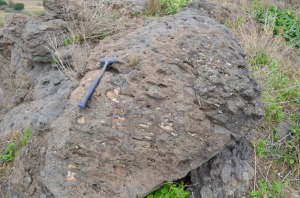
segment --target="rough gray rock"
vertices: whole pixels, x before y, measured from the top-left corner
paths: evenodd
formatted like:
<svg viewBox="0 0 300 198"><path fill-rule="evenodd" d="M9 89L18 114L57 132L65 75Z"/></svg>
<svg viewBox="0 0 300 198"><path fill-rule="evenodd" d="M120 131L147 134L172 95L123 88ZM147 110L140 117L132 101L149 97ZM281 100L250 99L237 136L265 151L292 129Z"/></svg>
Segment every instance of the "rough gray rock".
<svg viewBox="0 0 300 198"><path fill-rule="evenodd" d="M42 137L47 129L51 127L51 122L64 112L70 94L76 85L63 77L59 71L55 70L49 65L40 65L35 63L30 69L26 69L20 56L17 50L13 49L11 52L12 61L8 64L0 65L0 73L1 77L0 86L0 137L2 141L7 141L6 137L11 135L13 132L21 130L28 127L32 129L36 135L41 132ZM0 181L1 190L0 197L14 197L8 193L10 192L4 179ZM17 164L18 158L25 154L24 153L17 157L14 169L17 172L22 170ZM33 182L27 177L25 183L20 186ZM37 159L35 153L31 153L32 160ZM25 191L32 192L32 189L26 189ZM26 154L26 147L25 150L21 150L20 153L25 152ZM32 169L33 167L28 166Z"/></svg>
<svg viewBox="0 0 300 198"><path fill-rule="evenodd" d="M209 1L205 0L193 0L188 6L190 10L192 8L193 10L201 15L207 16L216 20L220 23L224 25L226 21L229 20L230 14L230 10L227 8L219 4L213 3Z"/></svg>
<svg viewBox="0 0 300 198"><path fill-rule="evenodd" d="M41 39L43 32L41 31L37 34L33 34L37 37L32 36L30 40L26 40L27 37L24 37L26 31L19 28L26 20L15 20L16 25L10 26L14 23L8 19L10 24L4 30L4 34L0 38L0 47L6 50L1 51L1 55L0 74L1 79L0 84L0 115L0 137L4 137L13 131L30 126L36 128L43 128L59 115L63 112L66 102L71 91L76 83L69 82L66 78L62 76L60 72L54 69L48 64L34 62L48 57L43 55L43 51L41 46L35 47L29 47ZM39 58L32 58L33 55L39 53ZM23 17L19 15L20 18L27 19L27 17ZM33 41L30 45L30 41Z"/></svg>
<svg viewBox="0 0 300 198"><path fill-rule="evenodd" d="M47 0L43 1L44 9L44 13L40 17L34 18L26 16L22 14L13 14L5 18L5 26L2 33L0 33L0 49L1 49L3 39L10 40L13 45L14 43L14 50L17 50L20 56L24 60L26 66L26 62L43 63L48 63L52 61L52 56L47 48L49 41L54 37L58 38L63 37L68 31L68 29L72 28L72 23L68 23L68 20L75 20L83 15L82 10L83 5L83 1L73 0ZM2 51L0 54L3 56ZM2 59L1 55L0 60Z"/></svg>
<svg viewBox="0 0 300 198"><path fill-rule="evenodd" d="M31 19L24 15L20 14L13 14L6 18L6 25L3 31L3 36L7 39L11 40L14 44L14 49L18 51L20 58L34 62L40 62L47 63L51 62L52 57L49 51L46 47L48 44L49 39L53 36L58 36L66 32L67 28L67 23L61 19L49 20L44 20L43 18Z"/></svg>
<svg viewBox="0 0 300 198"><path fill-rule="evenodd" d="M226 148L219 154L195 170L191 171L191 179L193 187L193 193L192 193L195 198L217 198L222 197L227 198L242 197L246 197L246 195L250 186L250 183L254 176L254 170L251 165L253 150L251 145L246 139L242 139L234 143L226 146Z"/></svg>
<svg viewBox="0 0 300 198"><path fill-rule="evenodd" d="M89 62L90 71L85 75L77 89L72 92L70 99L66 101L73 85L68 81L64 81L53 71L37 78L33 86L31 97L33 101L25 104L21 102L15 111L22 115L21 105L27 106L38 104L43 108L37 109L36 122L32 117L30 122L41 123L33 128L38 131L14 163L14 170L10 178L11 194L15 196L36 198L43 196L60 198L77 197L118 197L122 198L135 197L143 197L166 181L172 181L181 178L219 153L229 142L246 134L258 124L262 117L259 89L247 68L243 51L227 28L211 19L188 10L172 16L154 19L142 27L118 40L107 38L95 50ZM114 56L119 58L124 64L113 64L103 77L86 109L80 110L75 106L85 93L88 86L99 72L93 69L97 57ZM227 181L232 164L222 166L222 182ZM2 126L14 118L13 114L10 110L1 122ZM51 104L52 99L55 103L47 109L44 103ZM215 193L208 188L202 192ZM242 180L245 175L240 175Z"/></svg>
<svg viewBox="0 0 300 198"><path fill-rule="evenodd" d="M0 60L0 65L2 65L2 67L5 63L6 64L10 62L11 51L13 47L13 42L7 38L2 35L2 32L0 32L0 58L1 62Z"/></svg>
<svg viewBox="0 0 300 198"><path fill-rule="evenodd" d="M116 0L112 1L108 0L104 0L103 2L109 5L112 5L112 8L120 14L125 15L129 17L131 17L135 16L139 14L145 13L147 8L147 0Z"/></svg>
<svg viewBox="0 0 300 198"><path fill-rule="evenodd" d="M50 64L52 56L46 47L50 37L55 36L57 37L67 31L67 23L63 20L54 18L59 18L57 13L50 15L45 15L38 18L33 18L20 14L13 14L6 18L5 23L5 27L0 34L0 75L1 79L0 84L0 122L1 130L0 137L4 137L14 130L21 129L29 126L43 130L54 119L64 111L65 105L63 101L67 99L74 85L62 76L59 71L52 69ZM44 1L45 5L45 11L49 14L52 6L60 6L50 1ZM63 4L65 2L58 1ZM72 4L73 6L78 4Z"/></svg>
<svg viewBox="0 0 300 198"><path fill-rule="evenodd" d="M83 7L84 1L82 0L43 0L44 12L45 13L47 18L54 19L62 19L64 20L72 18L76 18L80 16L81 15L81 11Z"/></svg>

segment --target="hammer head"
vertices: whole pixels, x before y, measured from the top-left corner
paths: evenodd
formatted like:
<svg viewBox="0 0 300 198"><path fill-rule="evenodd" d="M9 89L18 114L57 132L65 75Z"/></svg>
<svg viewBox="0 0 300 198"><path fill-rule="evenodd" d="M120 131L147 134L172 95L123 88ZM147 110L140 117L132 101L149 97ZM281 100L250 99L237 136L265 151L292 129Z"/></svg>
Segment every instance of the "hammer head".
<svg viewBox="0 0 300 198"><path fill-rule="evenodd" d="M105 57L97 60L99 61L99 62L103 64L108 64L106 65L118 62L121 62L115 57Z"/></svg>

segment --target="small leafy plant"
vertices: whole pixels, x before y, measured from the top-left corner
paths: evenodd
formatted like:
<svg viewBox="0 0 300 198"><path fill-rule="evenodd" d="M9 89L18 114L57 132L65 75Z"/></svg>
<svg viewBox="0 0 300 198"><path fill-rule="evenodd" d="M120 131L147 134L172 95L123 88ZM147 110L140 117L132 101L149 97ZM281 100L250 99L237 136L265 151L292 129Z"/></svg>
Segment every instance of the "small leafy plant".
<svg viewBox="0 0 300 198"><path fill-rule="evenodd" d="M251 198L255 198L272 197L282 197L283 193L283 189L284 183L280 181L275 181L274 183L270 184L266 181L262 179L258 181L259 190L254 190L249 193L249 195Z"/></svg>
<svg viewBox="0 0 300 198"><path fill-rule="evenodd" d="M4 160L6 163L11 162L13 161L17 150L17 147L15 143L11 143L5 147L7 148L5 149L6 153L2 154L1 152L0 156L0 159Z"/></svg>
<svg viewBox="0 0 300 198"><path fill-rule="evenodd" d="M31 129L27 128L23 130L24 137L20 140L20 142L21 146L25 146L29 140L32 134L32 133Z"/></svg>
<svg viewBox="0 0 300 198"><path fill-rule="evenodd" d="M182 182L179 184L169 182L167 183L159 189L153 192L146 197L147 198L188 198L190 195L190 193L186 191L185 191L184 187L185 189L184 183Z"/></svg>
<svg viewBox="0 0 300 198"><path fill-rule="evenodd" d="M267 143L267 141L266 140L262 140L261 143L260 141L256 147L256 152L258 156L263 157L266 155Z"/></svg>
<svg viewBox="0 0 300 198"><path fill-rule="evenodd" d="M70 36L69 36L65 38L63 44L64 42L64 46L67 46L73 44L79 44L80 42L80 35L76 35L72 37Z"/></svg>
<svg viewBox="0 0 300 198"><path fill-rule="evenodd" d="M167 15L175 14L180 11L184 6L185 8L185 6L187 2L187 0L159 0L160 3L165 10Z"/></svg>
<svg viewBox="0 0 300 198"><path fill-rule="evenodd" d="M190 0L149 0L148 3L148 14L157 16L162 15L170 15L175 14L180 11L183 7L185 7L187 3Z"/></svg>
<svg viewBox="0 0 300 198"><path fill-rule="evenodd" d="M271 61L271 56L270 58L266 51L267 50L261 49L260 49L253 58L249 60L249 63L253 66L261 66L269 64Z"/></svg>
<svg viewBox="0 0 300 198"><path fill-rule="evenodd" d="M52 58L51 63L53 65L59 64L58 63L58 61L54 58Z"/></svg>
<svg viewBox="0 0 300 198"><path fill-rule="evenodd" d="M5 149L5 153L0 153L0 159L1 159L6 163L8 163L14 161L14 159L19 149L20 149L26 145L30 138L32 134L32 133L31 129L27 128L23 130L21 135L17 137L17 139L13 141L14 142L8 144Z"/></svg>
<svg viewBox="0 0 300 198"><path fill-rule="evenodd" d="M300 18L296 15L300 15L296 11L280 9L272 5L269 9L265 9L261 6L257 6L255 10L256 14L255 19L261 23L266 23L266 21L272 21L273 31L275 35L277 35L282 34L282 35L288 42L297 47L300 47Z"/></svg>

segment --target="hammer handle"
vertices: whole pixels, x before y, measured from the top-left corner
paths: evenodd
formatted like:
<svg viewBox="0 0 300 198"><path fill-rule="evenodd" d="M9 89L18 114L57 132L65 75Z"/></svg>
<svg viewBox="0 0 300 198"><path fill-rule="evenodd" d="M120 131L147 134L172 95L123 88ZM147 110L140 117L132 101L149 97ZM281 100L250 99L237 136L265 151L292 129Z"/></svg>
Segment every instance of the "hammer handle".
<svg viewBox="0 0 300 198"><path fill-rule="evenodd" d="M92 95L100 81L100 79L106 68L108 64L106 63L103 67L101 71L100 70L100 74L94 81L90 86L87 93L86 94L83 98L79 103L79 105L78 103L79 108L84 109L86 106L88 101Z"/></svg>
<svg viewBox="0 0 300 198"><path fill-rule="evenodd" d="M83 98L79 103L78 106L82 109L84 109L85 108L88 101L95 90L100 81L100 77L97 77L94 81L90 86L87 93L86 94Z"/></svg>

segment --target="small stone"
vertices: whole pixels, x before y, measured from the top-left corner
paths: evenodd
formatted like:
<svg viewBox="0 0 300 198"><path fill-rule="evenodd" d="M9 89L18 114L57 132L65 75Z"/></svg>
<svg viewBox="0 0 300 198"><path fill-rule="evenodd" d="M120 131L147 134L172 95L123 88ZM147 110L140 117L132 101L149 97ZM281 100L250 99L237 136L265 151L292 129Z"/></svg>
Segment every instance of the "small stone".
<svg viewBox="0 0 300 198"><path fill-rule="evenodd" d="M174 130L172 127L173 126L167 125L166 126L163 122L160 126L161 128L169 132L175 131Z"/></svg>
<svg viewBox="0 0 300 198"><path fill-rule="evenodd" d="M233 179L232 180L231 185L234 189L238 184L237 180Z"/></svg>
<svg viewBox="0 0 300 198"><path fill-rule="evenodd" d="M78 123L80 124L84 124L85 122L85 117L83 115L82 117L78 119Z"/></svg>
<svg viewBox="0 0 300 198"><path fill-rule="evenodd" d="M114 89L106 92L106 96L110 99L115 102L119 102L117 99L117 98L119 94L119 90L118 89Z"/></svg>
<svg viewBox="0 0 300 198"><path fill-rule="evenodd" d="M68 168L73 169L77 168L75 165L71 164L70 165L69 163Z"/></svg>
<svg viewBox="0 0 300 198"><path fill-rule="evenodd" d="M67 176L66 180L70 182L72 181L76 181L75 174L77 174L70 171L69 170Z"/></svg>

